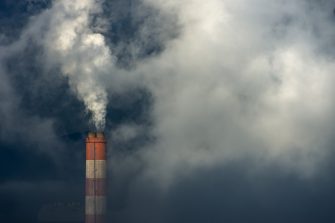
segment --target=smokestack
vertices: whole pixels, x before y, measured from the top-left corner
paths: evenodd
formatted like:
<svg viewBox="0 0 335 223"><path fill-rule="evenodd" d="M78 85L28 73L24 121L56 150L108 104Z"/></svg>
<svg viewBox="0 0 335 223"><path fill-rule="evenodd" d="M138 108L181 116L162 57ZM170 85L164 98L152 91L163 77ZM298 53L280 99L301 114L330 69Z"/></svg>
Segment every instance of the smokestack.
<svg viewBox="0 0 335 223"><path fill-rule="evenodd" d="M86 139L86 186L85 209L85 223L105 223L106 219L106 141L103 132L99 132L97 133L89 133Z"/></svg>

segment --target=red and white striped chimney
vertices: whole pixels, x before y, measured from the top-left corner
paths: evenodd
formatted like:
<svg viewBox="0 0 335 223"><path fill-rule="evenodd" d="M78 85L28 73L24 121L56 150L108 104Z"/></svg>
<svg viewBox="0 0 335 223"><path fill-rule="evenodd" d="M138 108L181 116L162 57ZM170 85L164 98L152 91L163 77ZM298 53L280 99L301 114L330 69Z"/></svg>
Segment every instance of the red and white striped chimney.
<svg viewBox="0 0 335 223"><path fill-rule="evenodd" d="M106 141L103 133L89 133L86 139L86 186L85 209L85 223L105 223L106 219Z"/></svg>

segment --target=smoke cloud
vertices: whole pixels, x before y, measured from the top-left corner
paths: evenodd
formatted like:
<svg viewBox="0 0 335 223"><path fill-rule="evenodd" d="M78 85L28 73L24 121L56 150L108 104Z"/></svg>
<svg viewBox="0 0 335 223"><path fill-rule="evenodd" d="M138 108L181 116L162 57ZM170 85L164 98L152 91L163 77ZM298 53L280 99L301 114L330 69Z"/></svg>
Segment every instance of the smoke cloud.
<svg viewBox="0 0 335 223"><path fill-rule="evenodd" d="M150 167L149 174L157 177L164 182L169 182L170 178L184 173L188 174L198 167L218 165L227 161L245 159L255 159L260 164L269 162L280 163L281 167L289 171L293 171L307 177L316 174L319 164L328 155L331 138L334 106L332 84L334 80L334 55L329 53L326 47L333 47L334 29L334 21L330 1L315 2L309 1L272 1L258 0L250 1L220 0L200 1L196 0L178 1L158 1L145 0L144 4L149 4L165 15L170 13L177 19L178 36L165 43L165 50L159 55L138 64L136 72L143 73L148 87L154 96L153 118L154 122L154 131L157 141L146 151L144 156ZM162 26L169 25L163 22Z"/></svg>
<svg viewBox="0 0 335 223"><path fill-rule="evenodd" d="M60 67L60 72L68 79L71 89L86 106L97 129L104 130L109 93L121 92L133 87L145 88L152 98L152 109L146 113L150 120L150 128L144 128L133 123L126 123L118 129L134 128L149 131L152 140L136 150L136 155L148 168L143 175L157 178L163 182L170 182L176 175L192 172L195 168L220 164L230 160L254 159L262 163L273 162L305 176L311 176L328 153L331 137L334 106L332 84L334 70L332 48L335 35L333 14L330 1L322 1L317 4L309 0L283 1L252 0L252 4L245 0L217 0L201 1L195 0L175 1L147 0L135 1L129 17L134 33L128 32L125 40L111 41L111 36L120 35L112 28L122 24L117 9L109 8L106 2L94 0L53 1L50 8L31 18L19 41L13 44L12 49L20 49L31 40L42 46L44 54L44 69ZM125 69L118 64L124 55L131 55L130 66ZM128 131L117 131L121 138L128 138ZM111 11L112 17L105 18L106 11ZM138 131L132 131L132 138L137 138ZM92 20L98 17L94 24L97 28L92 27Z"/></svg>
<svg viewBox="0 0 335 223"><path fill-rule="evenodd" d="M47 58L49 64L59 65L63 74L68 78L72 90L77 94L79 99L83 101L88 111L92 113L92 120L97 130L104 130L106 120L107 96L106 87L102 81L102 77L108 75L112 72L114 59L111 54L110 49L106 46L104 36L98 33L93 33L90 27L91 18L94 13L98 13L101 10L99 2L94 0L77 0L75 1L55 1L52 8L43 15L36 18L37 23L46 18L48 22L48 30L45 34L45 38L43 42Z"/></svg>

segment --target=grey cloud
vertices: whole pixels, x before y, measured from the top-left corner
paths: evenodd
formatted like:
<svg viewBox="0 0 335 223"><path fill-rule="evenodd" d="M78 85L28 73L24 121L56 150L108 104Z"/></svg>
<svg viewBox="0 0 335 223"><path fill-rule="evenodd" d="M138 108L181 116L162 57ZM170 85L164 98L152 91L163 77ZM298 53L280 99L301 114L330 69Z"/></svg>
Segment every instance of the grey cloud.
<svg viewBox="0 0 335 223"><path fill-rule="evenodd" d="M180 35L171 41L162 53L139 64L134 72L142 74L154 98L153 116L154 122L154 131L157 141L143 155L152 168L147 172L159 178L161 183L166 176L167 181L182 169L187 175L194 167L209 166L229 160L235 160L250 156L265 160L280 161L285 166L305 176L310 176L317 171L317 167L327 155L329 150L328 145L331 138L333 104L332 100L333 64L332 57L322 50L334 36L332 14L327 1L317 6L309 1L267 1L257 0L252 3L244 1L222 1L216 0L203 2L191 1L144 1L164 12L172 11L176 13L181 29Z"/></svg>

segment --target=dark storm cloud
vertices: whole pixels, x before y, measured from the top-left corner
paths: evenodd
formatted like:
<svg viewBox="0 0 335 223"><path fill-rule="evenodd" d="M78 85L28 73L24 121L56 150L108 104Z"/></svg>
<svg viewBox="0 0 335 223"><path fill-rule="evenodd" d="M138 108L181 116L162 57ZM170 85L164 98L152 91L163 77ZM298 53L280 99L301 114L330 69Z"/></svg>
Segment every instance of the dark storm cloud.
<svg viewBox="0 0 335 223"><path fill-rule="evenodd" d="M22 30L29 20L30 16L35 15L47 8L51 5L51 0L22 0L16 1L4 0L0 2L0 43L9 43L13 41L18 38Z"/></svg>
<svg viewBox="0 0 335 223"><path fill-rule="evenodd" d="M312 180L297 178L295 174L286 172L280 165L264 165L262 169L254 170L255 161L245 160L240 162L234 162L209 168L201 168L186 177L179 178L172 187L162 193L150 180L136 180L129 189L129 193L125 200L126 205L120 207L114 206L110 213L112 219L118 222L132 222L136 221L147 222L229 222L233 223L246 222L331 222L335 219L333 213L332 205L335 194L333 189L335 181L328 169L322 169L323 173ZM120 194L120 189L112 194ZM111 201L115 200L116 196L110 197Z"/></svg>
<svg viewBox="0 0 335 223"><path fill-rule="evenodd" d="M113 49L118 61L118 65L127 68L133 68L138 63L144 59L154 56L162 52L165 48L167 43L177 36L179 31L178 22L173 11L169 12L163 12L140 0L128 0L124 1L120 0L116 0L112 1L105 1L103 4L103 14L97 16L97 18L93 19L92 26L93 29L104 34L109 45Z"/></svg>

